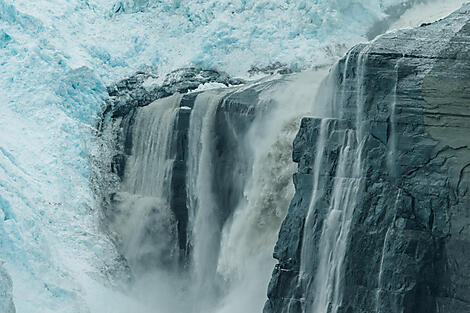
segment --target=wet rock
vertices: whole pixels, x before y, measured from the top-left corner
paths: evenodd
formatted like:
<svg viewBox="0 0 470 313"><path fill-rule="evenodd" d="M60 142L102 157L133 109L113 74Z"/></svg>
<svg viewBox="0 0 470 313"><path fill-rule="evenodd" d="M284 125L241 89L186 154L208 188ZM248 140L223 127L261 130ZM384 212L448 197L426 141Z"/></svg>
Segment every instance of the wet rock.
<svg viewBox="0 0 470 313"><path fill-rule="evenodd" d="M320 119L305 118L294 143L293 160L299 164L298 172L294 177L296 192L280 232L274 255L278 261L269 287L265 313L301 313L311 306L320 290L315 290L314 283L317 273L320 251L325 247L317 246L322 235L325 210L331 203L331 189L337 179L334 168L339 156L338 152L343 143L334 140L334 134L345 129L352 129L362 134L361 175L364 183L355 202L351 225L347 231L346 250L339 282L330 282L340 284L340 304L337 308L325 307L321 313L336 312L430 313L435 312L458 313L470 312L470 204L468 192L470 184L470 107L468 92L470 85L470 6L467 5L447 18L425 27L384 34L370 44L354 47L331 73L334 83L332 95L335 119L349 121L349 125L337 123L327 130L328 142L320 173L321 199L315 201L310 213L315 217L315 223L306 228L305 222L312 196L312 178L319 135ZM301 258L304 240L313 241L314 253L310 258Z"/></svg>

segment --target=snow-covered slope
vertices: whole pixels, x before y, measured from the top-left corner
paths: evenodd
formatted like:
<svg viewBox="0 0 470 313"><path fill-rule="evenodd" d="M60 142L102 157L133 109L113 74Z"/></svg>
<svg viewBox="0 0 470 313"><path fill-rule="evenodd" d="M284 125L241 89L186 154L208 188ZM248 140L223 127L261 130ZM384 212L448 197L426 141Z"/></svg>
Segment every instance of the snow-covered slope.
<svg viewBox="0 0 470 313"><path fill-rule="evenodd" d="M0 256L13 281L14 302L18 313L79 312L126 312L126 307L117 301L108 287L109 275L116 265L117 256L110 241L97 228L97 211L89 181L90 172L89 157L96 147L92 137L95 118L106 95L106 85L143 67L152 68L160 74L190 64L216 68L237 76L245 76L251 66L281 62L297 69L332 63L346 48L365 38L365 33L374 22L385 17L385 8L403 2L399 0L321 0L315 1L295 0L228 1L174 0L159 1L63 0L0 0Z"/></svg>

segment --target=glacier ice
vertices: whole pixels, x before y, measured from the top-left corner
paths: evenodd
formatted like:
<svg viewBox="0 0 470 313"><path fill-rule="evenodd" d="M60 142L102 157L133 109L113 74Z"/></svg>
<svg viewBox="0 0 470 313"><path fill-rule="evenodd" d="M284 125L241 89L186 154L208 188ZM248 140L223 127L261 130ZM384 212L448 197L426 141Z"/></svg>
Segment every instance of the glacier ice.
<svg viewBox="0 0 470 313"><path fill-rule="evenodd" d="M223 70L235 76L245 76L251 66L280 62L297 69L330 64L351 45L365 39L365 33L374 22L386 17L385 10L388 6L400 4L402 0L295 0L173 1L55 0L0 0L0 198L0 257L13 282L13 295L17 311L23 313L50 312L77 313L128 312L134 305L109 287L111 273L119 263L111 241L98 229L96 204L90 184L90 156L97 148L92 136L97 114L106 96L105 86L141 68L155 65L160 75L182 66L195 65ZM406 20L401 20L399 26L406 25ZM410 11L410 20L417 15Z"/></svg>

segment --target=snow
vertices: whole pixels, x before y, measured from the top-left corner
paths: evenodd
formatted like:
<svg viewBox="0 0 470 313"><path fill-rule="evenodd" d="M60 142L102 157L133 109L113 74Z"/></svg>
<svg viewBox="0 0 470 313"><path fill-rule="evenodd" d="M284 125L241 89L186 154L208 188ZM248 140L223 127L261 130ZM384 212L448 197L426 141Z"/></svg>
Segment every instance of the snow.
<svg viewBox="0 0 470 313"><path fill-rule="evenodd" d="M101 313L111 309L99 300L116 299L115 292L108 287L105 274L115 266L116 253L107 237L100 232L98 225L98 211L90 184L90 153L96 149L92 136L97 114L106 96L104 86L140 69L155 66L160 75L182 66L197 65L223 70L235 76L245 76L252 65L264 66L277 61L298 69L331 63L351 45L363 40L368 27L383 17L385 6L400 3L400 0L387 0L387 4L379 0L232 0L187 0L121 1L101 0L0 0L0 256L13 281L14 302L19 313L79 313L84 312ZM145 83L148 88L159 81L153 78ZM125 312L125 306L118 301L115 305ZM201 90L218 86L201 86Z"/></svg>
<svg viewBox="0 0 470 313"><path fill-rule="evenodd" d="M424 23L429 23L438 20L447 16L458 9L464 4L468 2L468 0L432 0L426 3L420 3L410 8L404 12L400 18L392 24L390 28L394 29L411 28L419 26Z"/></svg>

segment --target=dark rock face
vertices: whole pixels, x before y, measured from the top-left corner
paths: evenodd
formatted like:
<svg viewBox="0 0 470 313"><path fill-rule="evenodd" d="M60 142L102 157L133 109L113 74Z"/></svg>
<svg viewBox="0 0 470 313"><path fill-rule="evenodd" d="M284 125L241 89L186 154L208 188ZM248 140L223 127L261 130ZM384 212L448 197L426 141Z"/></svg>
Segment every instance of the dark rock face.
<svg viewBox="0 0 470 313"><path fill-rule="evenodd" d="M173 164L171 184L171 195L170 206L178 222L178 246L183 253L180 254L181 262L185 262L190 251L188 244L188 226L187 189L186 184L188 152L188 134L190 122L190 118L191 110L188 108L192 108L197 94L190 94L182 97L180 106L188 109L181 109L178 111L174 134L174 140L175 158Z"/></svg>
<svg viewBox="0 0 470 313"><path fill-rule="evenodd" d="M207 83L219 83L228 86L242 84L244 81L232 78L225 73L212 70L190 67L192 68L185 68L174 71L166 76L160 84L158 81L159 77L149 72L138 72L134 75L115 84L107 88L110 99L104 111L104 115L110 114L114 118L128 115L133 108L145 106L158 99L166 97L176 93L184 93L196 89L199 85Z"/></svg>
<svg viewBox="0 0 470 313"><path fill-rule="evenodd" d="M251 76L259 74L269 75L280 74L290 74L294 72L295 71L287 66L289 65L278 62L276 62L269 65L263 67L253 66L252 66L248 72Z"/></svg>
<svg viewBox="0 0 470 313"><path fill-rule="evenodd" d="M294 178L296 192L280 232L273 256L278 260L269 287L265 313L336 312L430 313L435 312L458 313L470 312L470 202L468 192L470 184L470 53L470 5L463 8L442 21L415 29L385 34L369 44L356 46L330 73L331 86L325 86L325 93L332 91L327 98L334 111L330 119L323 123L325 131L321 131L322 120L315 118L305 118L294 143L293 159L299 166ZM324 306L319 305L321 280L326 276L321 272L324 232L336 200L334 193L338 185L342 151L346 148L357 149L360 160L356 200L347 202L349 207L339 207L342 216L352 209L352 219L343 223L331 252L337 254L339 243L344 244L345 253L340 262L330 258L326 268L334 272L327 283L330 293ZM345 139L347 131L357 139L352 147ZM326 140L323 150L318 149L320 140ZM314 164L321 159L321 167L316 169Z"/></svg>

